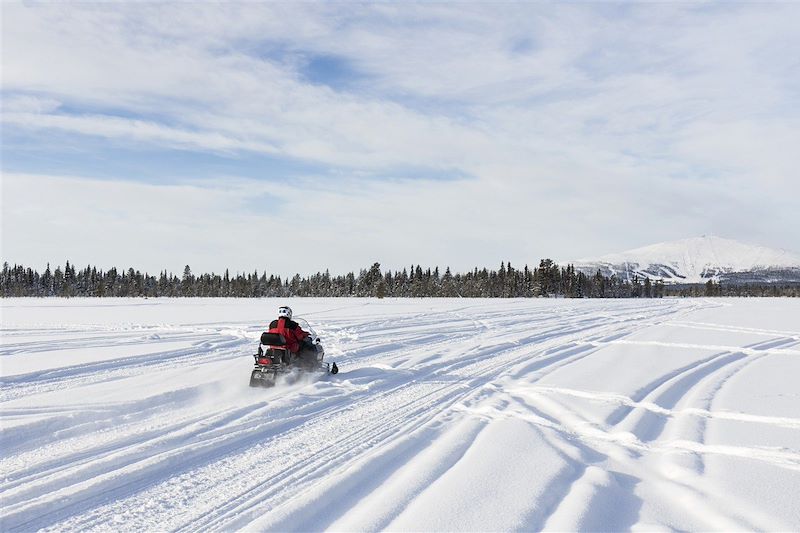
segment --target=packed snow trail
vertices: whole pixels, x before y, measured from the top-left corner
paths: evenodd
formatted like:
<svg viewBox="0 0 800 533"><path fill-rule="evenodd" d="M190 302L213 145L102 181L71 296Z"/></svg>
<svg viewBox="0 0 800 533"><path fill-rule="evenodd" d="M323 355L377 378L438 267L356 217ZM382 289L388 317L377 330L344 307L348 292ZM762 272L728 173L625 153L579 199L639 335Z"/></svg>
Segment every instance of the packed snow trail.
<svg viewBox="0 0 800 533"><path fill-rule="evenodd" d="M626 530L631 528L705 530L800 530L800 512L794 502L800 491L800 401L794 380L800 368L800 304L792 300L388 300L294 299L292 307L314 325L342 373L319 379L293 375L273 390L247 387L256 340L281 300L3 300L0 406L3 454L1 464L2 531L59 530L279 531L340 530Z"/></svg>

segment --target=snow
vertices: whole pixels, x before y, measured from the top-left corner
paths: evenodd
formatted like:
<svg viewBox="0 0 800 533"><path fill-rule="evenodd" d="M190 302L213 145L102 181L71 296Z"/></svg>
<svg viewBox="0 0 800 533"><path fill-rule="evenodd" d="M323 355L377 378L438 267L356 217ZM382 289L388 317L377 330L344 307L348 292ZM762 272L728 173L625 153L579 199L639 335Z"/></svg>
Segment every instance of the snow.
<svg viewBox="0 0 800 533"><path fill-rule="evenodd" d="M800 530L800 454L800 303L793 299L533 300L451 300L293 299L290 305L315 327L342 372L337 376L295 377L272 390L247 387L256 339L282 300L133 299L7 299L2 301L0 414L3 452L0 462L0 530L294 531L703 530Z"/></svg>
<svg viewBox="0 0 800 533"><path fill-rule="evenodd" d="M615 273L624 277L631 273L635 273L642 277L659 278L689 283L701 283L711 279L718 279L720 273L739 273L765 270L800 269L800 257L787 251L746 244L734 240L713 236L700 237L660 243L614 254L610 254L594 259L582 259L574 262L576 268L593 274L598 268L611 274Z"/></svg>

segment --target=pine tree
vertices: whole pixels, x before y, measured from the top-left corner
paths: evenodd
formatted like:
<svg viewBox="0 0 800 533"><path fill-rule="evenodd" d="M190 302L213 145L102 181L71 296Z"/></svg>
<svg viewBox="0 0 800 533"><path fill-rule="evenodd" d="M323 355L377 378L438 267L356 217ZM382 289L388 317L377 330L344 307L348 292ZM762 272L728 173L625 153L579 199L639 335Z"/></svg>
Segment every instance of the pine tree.
<svg viewBox="0 0 800 533"><path fill-rule="evenodd" d="M642 287L638 275L634 275L632 282L631 289L631 296L637 298L641 297L642 293Z"/></svg>
<svg viewBox="0 0 800 533"><path fill-rule="evenodd" d="M184 269L181 284L181 294L179 295L186 297L195 295L194 291L194 287L195 279L192 273L190 266L187 264Z"/></svg>
<svg viewBox="0 0 800 533"><path fill-rule="evenodd" d="M51 296L54 294L53 285L53 278L50 267L50 263L48 262L44 273L42 277L43 295L46 296Z"/></svg>

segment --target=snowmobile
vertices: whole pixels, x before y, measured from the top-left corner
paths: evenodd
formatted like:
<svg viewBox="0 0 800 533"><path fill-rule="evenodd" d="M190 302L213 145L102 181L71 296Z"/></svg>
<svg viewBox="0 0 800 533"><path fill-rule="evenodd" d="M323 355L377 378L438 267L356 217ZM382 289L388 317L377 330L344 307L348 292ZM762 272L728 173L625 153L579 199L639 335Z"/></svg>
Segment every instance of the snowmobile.
<svg viewBox="0 0 800 533"><path fill-rule="evenodd" d="M250 377L249 387L269 387L274 386L279 376L293 372L337 374L339 370L335 362L331 363L323 362L324 350L319 337L316 333L304 319L298 317L293 319L309 336L306 340L306 353L305 357L299 357L288 349L286 340L281 334L265 332L261 335L257 353L253 354L255 365ZM315 350L316 354L308 356L309 349Z"/></svg>

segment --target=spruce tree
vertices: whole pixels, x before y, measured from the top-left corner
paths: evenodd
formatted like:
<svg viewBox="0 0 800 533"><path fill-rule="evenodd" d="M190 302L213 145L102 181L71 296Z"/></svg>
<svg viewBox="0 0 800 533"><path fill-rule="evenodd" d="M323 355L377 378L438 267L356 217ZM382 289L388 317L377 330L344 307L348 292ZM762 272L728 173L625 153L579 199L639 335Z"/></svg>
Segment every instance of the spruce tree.
<svg viewBox="0 0 800 533"><path fill-rule="evenodd" d="M190 267L187 263L184 269L181 284L181 294L179 295L186 297L190 296L194 296L194 282L195 280Z"/></svg>

